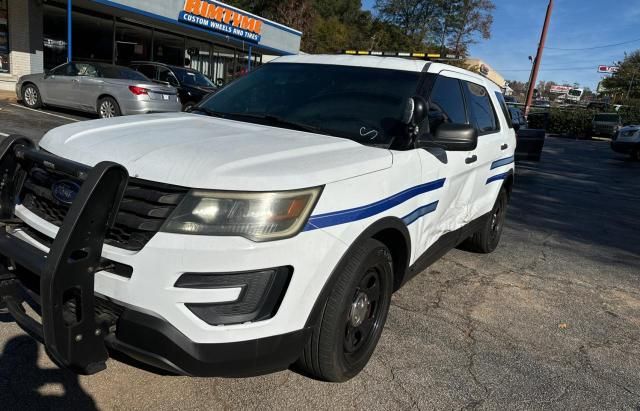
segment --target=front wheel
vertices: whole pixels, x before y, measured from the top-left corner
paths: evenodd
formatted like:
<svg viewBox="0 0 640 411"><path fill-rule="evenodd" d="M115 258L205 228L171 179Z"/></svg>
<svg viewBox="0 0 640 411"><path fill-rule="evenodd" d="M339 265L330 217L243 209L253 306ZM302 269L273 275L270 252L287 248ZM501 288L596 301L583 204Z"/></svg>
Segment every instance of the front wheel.
<svg viewBox="0 0 640 411"><path fill-rule="evenodd" d="M109 118L121 116L121 111L119 106L117 102L113 98L109 97L105 97L100 99L98 103L98 113L99 117L103 119L105 118Z"/></svg>
<svg viewBox="0 0 640 411"><path fill-rule="evenodd" d="M390 251L385 245L373 239L369 239L356 246L350 252L334 287L325 303L324 311L320 321L306 345L302 356L297 363L298 368L307 375L330 382L344 382L354 377L365 367L372 355L382 333L389 309L393 287L393 269Z"/></svg>
<svg viewBox="0 0 640 411"><path fill-rule="evenodd" d="M505 222L508 203L508 195L506 190L503 186L500 191L498 197L490 214L482 229L476 233L463 244L463 248L475 252L487 254L495 251L499 243Z"/></svg>
<svg viewBox="0 0 640 411"><path fill-rule="evenodd" d="M42 102L39 90L36 86L32 84L28 84L23 88L22 95L22 100L24 104L28 107L33 109L37 109L42 106Z"/></svg>

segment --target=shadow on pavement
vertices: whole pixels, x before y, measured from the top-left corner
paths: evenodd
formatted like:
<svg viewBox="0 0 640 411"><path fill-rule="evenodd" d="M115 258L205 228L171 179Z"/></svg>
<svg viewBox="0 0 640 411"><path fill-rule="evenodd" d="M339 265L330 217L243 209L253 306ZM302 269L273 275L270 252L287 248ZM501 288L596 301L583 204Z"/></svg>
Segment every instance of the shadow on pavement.
<svg viewBox="0 0 640 411"><path fill-rule="evenodd" d="M551 140L546 148L541 163L524 162L518 165L513 200L510 206L510 226L528 230L546 232L560 238L602 248L600 258L620 261L617 255L627 253L640 255L640 244L637 239L640 228L640 192L638 182L640 163L631 161L612 152L607 144L580 141L560 147ZM636 260L628 264L639 264Z"/></svg>
<svg viewBox="0 0 640 411"><path fill-rule="evenodd" d="M80 385L78 376L68 371L59 369L43 369L38 366L39 348L38 343L29 336L17 336L7 342L0 357L0 409L6 410L97 410L96 404L91 396L85 392Z"/></svg>

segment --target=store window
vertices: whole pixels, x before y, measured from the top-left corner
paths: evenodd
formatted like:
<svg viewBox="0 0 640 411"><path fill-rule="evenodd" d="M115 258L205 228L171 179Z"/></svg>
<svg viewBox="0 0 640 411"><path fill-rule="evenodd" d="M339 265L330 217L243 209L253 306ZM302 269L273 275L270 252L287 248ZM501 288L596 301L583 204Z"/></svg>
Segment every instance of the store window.
<svg viewBox="0 0 640 411"><path fill-rule="evenodd" d="M155 31L154 36L154 56L153 54L154 61L177 66L184 67L186 62L185 55L185 39L183 38L159 31Z"/></svg>
<svg viewBox="0 0 640 411"><path fill-rule="evenodd" d="M67 62L67 21L66 10L62 8L49 5L44 5L43 28L43 32L44 42L43 46L44 52L44 68L48 70Z"/></svg>
<svg viewBox="0 0 640 411"><path fill-rule="evenodd" d="M216 85L223 86L234 79L235 69L235 50L218 46L214 46L213 61L212 65L213 73L212 79Z"/></svg>
<svg viewBox="0 0 640 411"><path fill-rule="evenodd" d="M190 39L187 39L185 55L185 66L198 71L211 79L211 47L209 43L199 41Z"/></svg>
<svg viewBox="0 0 640 411"><path fill-rule="evenodd" d="M148 61L152 59L152 30L145 28L120 22L116 22L116 62L118 65L127 66L133 61Z"/></svg>
<svg viewBox="0 0 640 411"><path fill-rule="evenodd" d="M8 17L8 9L7 4L8 0L0 0L0 73L7 73L10 71L9 48Z"/></svg>
<svg viewBox="0 0 640 411"><path fill-rule="evenodd" d="M87 61L107 63L110 64L113 60L113 19L103 18L73 12L73 60L78 61Z"/></svg>

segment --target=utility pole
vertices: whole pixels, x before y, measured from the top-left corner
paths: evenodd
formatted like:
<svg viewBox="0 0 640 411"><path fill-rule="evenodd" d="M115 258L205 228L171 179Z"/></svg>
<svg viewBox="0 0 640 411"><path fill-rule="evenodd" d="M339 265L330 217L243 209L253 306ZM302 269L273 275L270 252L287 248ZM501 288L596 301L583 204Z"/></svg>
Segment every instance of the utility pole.
<svg viewBox="0 0 640 411"><path fill-rule="evenodd" d="M544 24L538 48L536 58L535 56L534 64L530 78L530 82L528 91L527 96L525 108L525 116L528 116L532 101L533 97L533 93L535 88L535 83L536 83L543 52L544 50L546 40L548 27L549 25L553 7L553 0L550 0L547 10Z"/></svg>

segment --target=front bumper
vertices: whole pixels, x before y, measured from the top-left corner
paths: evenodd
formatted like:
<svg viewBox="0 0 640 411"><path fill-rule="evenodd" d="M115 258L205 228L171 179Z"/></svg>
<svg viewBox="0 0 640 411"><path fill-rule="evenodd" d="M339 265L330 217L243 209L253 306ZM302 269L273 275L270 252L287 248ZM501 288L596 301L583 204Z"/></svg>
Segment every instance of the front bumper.
<svg viewBox="0 0 640 411"><path fill-rule="evenodd" d="M630 154L637 150L640 150L640 142L629 142L615 141L611 141L611 147L613 151L623 154Z"/></svg>
<svg viewBox="0 0 640 411"><path fill-rule="evenodd" d="M117 209L120 201L117 195L105 200L100 193L107 191L102 185L113 188L127 181L126 170L110 162L108 167L123 173L119 183L105 181L95 173L104 165L91 168L74 163L74 167L68 167L67 161L32 149L29 140L9 137L0 146L0 164L6 175L16 177L0 191L0 230L0 305L4 301L21 327L43 343L54 362L82 374L91 374L104 369L108 354L105 348L112 348L144 362L181 374L205 376L236 376L260 374L286 368L298 357L308 334L307 319L331 271L347 247L321 230L299 234L301 238L257 244L243 238L190 236L159 233L138 253L103 244L109 224L85 234L80 218L109 222L110 210ZM193 305L235 302L241 298L242 290L235 287L204 289L184 289L186 275L207 277L219 273L262 271L264 267L290 267L286 292L278 294L278 313L262 321L259 313L251 323L240 317L229 325L221 325L216 318L191 309ZM13 171L24 161L38 161L38 167L53 167L58 170L79 168L85 182L60 228L41 219L21 205L15 205L15 192L19 179ZM110 262L132 267L128 276L116 275L105 266ZM41 322L27 315L23 307L27 301L35 301L36 311L42 312ZM72 254L81 257L82 267L69 267L69 259L60 256ZM82 313L97 313L74 318L77 311L68 309L71 302ZM40 233L43 238L33 237L33 231Z"/></svg>

